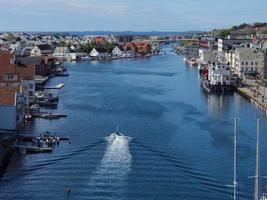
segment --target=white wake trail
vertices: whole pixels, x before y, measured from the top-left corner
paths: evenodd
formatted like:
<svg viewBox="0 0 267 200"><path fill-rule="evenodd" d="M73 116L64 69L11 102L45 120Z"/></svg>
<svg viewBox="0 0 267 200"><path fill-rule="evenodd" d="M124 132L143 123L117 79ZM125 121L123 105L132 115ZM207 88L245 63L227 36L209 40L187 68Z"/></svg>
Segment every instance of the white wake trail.
<svg viewBox="0 0 267 200"><path fill-rule="evenodd" d="M117 190L122 190L126 183L126 179L131 170L132 159L132 155L130 154L129 147L130 138L121 135L113 134L107 138L107 148L105 153L103 157L94 174L90 177L89 185L91 192L103 191L103 190L111 194L117 193L117 195L122 192Z"/></svg>

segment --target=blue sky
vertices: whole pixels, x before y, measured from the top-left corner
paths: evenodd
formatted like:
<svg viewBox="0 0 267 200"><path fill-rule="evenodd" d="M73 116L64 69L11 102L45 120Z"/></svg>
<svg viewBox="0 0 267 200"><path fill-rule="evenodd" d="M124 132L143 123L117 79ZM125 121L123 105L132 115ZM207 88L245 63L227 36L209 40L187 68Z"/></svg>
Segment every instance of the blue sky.
<svg viewBox="0 0 267 200"><path fill-rule="evenodd" d="M209 30L215 28L219 28L230 27L241 23L246 22L267 21L267 0L205 0L0 0L1 9L0 16L0 30L5 31L94 31L98 30L121 31L178 31L201 30Z"/></svg>

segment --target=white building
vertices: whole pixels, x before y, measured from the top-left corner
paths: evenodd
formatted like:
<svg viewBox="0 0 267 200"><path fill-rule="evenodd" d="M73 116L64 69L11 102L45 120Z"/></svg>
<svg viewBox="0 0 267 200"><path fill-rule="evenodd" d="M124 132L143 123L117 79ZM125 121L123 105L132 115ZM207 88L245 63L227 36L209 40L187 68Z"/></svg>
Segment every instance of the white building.
<svg viewBox="0 0 267 200"><path fill-rule="evenodd" d="M95 58L99 56L99 52L94 48L93 48L89 55L91 55L89 56Z"/></svg>
<svg viewBox="0 0 267 200"><path fill-rule="evenodd" d="M233 39L230 38L226 39L219 39L218 42L218 53L221 53L226 52L233 49L233 48L238 46L242 44L244 44L251 45L249 44L253 41L250 39Z"/></svg>
<svg viewBox="0 0 267 200"><path fill-rule="evenodd" d="M36 56L47 55L51 54L51 50L52 50L51 46L47 44L41 44L39 45L35 45L31 51L31 55L30 53L31 56Z"/></svg>
<svg viewBox="0 0 267 200"><path fill-rule="evenodd" d="M122 56L122 52L119 47L116 46L113 50L112 52L112 56L117 57L121 57Z"/></svg>
<svg viewBox="0 0 267 200"><path fill-rule="evenodd" d="M217 62L213 62L213 63L209 65L208 76L208 78L210 85L216 86L217 85L223 85L227 86L231 85L231 71L229 65L226 63Z"/></svg>
<svg viewBox="0 0 267 200"><path fill-rule="evenodd" d="M199 60L201 64L207 64L215 62L217 59L217 55L216 51L203 49L199 49Z"/></svg>
<svg viewBox="0 0 267 200"><path fill-rule="evenodd" d="M53 56L55 56L57 58L65 60L69 60L70 57L71 59L70 51L68 47L56 47L55 52L54 50Z"/></svg>
<svg viewBox="0 0 267 200"><path fill-rule="evenodd" d="M263 52L260 51L252 48L237 48L234 53L233 58L232 58L235 62L233 65L233 69L235 73L242 77L243 76L251 74L255 75L262 72L261 71L264 69L264 56Z"/></svg>

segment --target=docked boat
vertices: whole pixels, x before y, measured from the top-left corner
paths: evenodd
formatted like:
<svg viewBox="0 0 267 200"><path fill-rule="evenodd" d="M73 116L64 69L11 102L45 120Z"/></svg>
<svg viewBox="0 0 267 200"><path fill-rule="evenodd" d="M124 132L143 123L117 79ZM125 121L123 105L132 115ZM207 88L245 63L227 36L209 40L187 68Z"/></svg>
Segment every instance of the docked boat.
<svg viewBox="0 0 267 200"><path fill-rule="evenodd" d="M46 113L42 115L42 118L47 119L58 119L63 117L67 117L67 115L65 114L51 113Z"/></svg>
<svg viewBox="0 0 267 200"><path fill-rule="evenodd" d="M51 93L49 93L45 91L39 91L35 92L35 99L36 97L37 101L41 101L46 100L54 102L52 101L57 101L60 99L56 96L52 96L54 95Z"/></svg>
<svg viewBox="0 0 267 200"><path fill-rule="evenodd" d="M91 57L87 56L84 56L79 59L82 61L88 61L92 60Z"/></svg>
<svg viewBox="0 0 267 200"><path fill-rule="evenodd" d="M42 101L38 101L36 102L40 105L39 106L43 107L47 107L56 108L58 104L58 102L49 100L44 100Z"/></svg>

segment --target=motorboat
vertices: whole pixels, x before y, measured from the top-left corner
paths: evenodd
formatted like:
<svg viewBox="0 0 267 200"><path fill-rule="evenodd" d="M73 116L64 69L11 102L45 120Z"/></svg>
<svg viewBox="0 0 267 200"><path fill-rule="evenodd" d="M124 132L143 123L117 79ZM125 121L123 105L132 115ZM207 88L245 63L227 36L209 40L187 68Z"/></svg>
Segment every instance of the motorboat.
<svg viewBox="0 0 267 200"><path fill-rule="evenodd" d="M49 101L53 101L51 102L55 101L57 101L60 99L56 96L54 96L52 95L54 94L43 91L38 91L36 92L35 93L35 98L39 101L47 100Z"/></svg>

